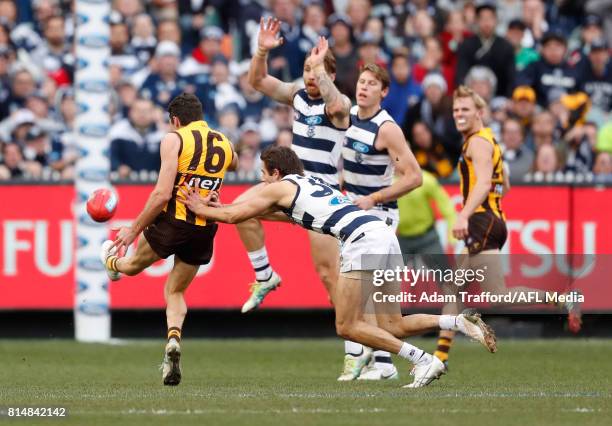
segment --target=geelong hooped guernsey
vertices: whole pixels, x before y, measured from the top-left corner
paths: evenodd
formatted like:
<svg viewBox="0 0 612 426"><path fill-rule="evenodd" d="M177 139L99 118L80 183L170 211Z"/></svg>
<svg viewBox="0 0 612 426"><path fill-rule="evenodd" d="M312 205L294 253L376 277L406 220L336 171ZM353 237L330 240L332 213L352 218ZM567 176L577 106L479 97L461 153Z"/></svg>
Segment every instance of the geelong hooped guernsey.
<svg viewBox="0 0 612 426"><path fill-rule="evenodd" d="M323 99L310 99L303 88L295 94L293 100L294 115L293 128L293 139L292 148L302 162L306 175L317 177L337 188L339 184L337 167L340 159L342 142L345 130L335 127L325 113L325 104Z"/></svg>
<svg viewBox="0 0 612 426"><path fill-rule="evenodd" d="M286 175L283 180L289 181L297 185L297 191L291 207L283 210L294 222L307 229L326 234L332 235L342 241L351 241L351 236L358 237L361 233L371 229L379 229L387 226L382 220L353 205L350 199L337 190L316 177L295 175Z"/></svg>
<svg viewBox="0 0 612 426"><path fill-rule="evenodd" d="M343 187L351 199L368 195L381 190L391 185L393 179L394 167L386 149L378 150L375 145L379 130L383 123L395 120L382 108L372 117L361 119L357 116L358 106L353 106L350 111L350 127L346 130L344 145L342 149L342 154L344 167L343 174ZM390 201L376 205L380 208L397 209L397 201Z"/></svg>

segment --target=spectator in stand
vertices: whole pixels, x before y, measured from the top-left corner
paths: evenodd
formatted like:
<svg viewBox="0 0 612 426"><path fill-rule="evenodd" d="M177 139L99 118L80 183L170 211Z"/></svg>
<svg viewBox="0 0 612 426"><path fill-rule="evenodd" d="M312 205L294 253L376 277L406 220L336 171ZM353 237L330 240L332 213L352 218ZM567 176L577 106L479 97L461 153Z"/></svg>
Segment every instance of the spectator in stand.
<svg viewBox="0 0 612 426"><path fill-rule="evenodd" d="M236 88L230 81L229 63L223 55L219 54L211 60L211 74L209 83L205 86L199 86L196 95L200 98L204 108L205 119L211 123L211 126L216 127L216 121L215 112L230 104L236 104L243 108L245 107L246 103L243 97Z"/></svg>
<svg viewBox="0 0 612 426"><path fill-rule="evenodd" d="M249 121L242 125L240 129L241 135L237 147L237 151L239 155L239 162L238 171L249 172L254 172L258 171L259 165L259 154L262 148L259 130L259 126L255 123Z"/></svg>
<svg viewBox="0 0 612 426"><path fill-rule="evenodd" d="M12 61L12 51L7 47L3 45L0 45L0 122L8 115L8 110L5 110L5 107L8 106L8 100L10 97L10 86L9 69L9 65Z"/></svg>
<svg viewBox="0 0 612 426"><path fill-rule="evenodd" d="M305 57L312 47L310 43L303 35L301 29L301 23L298 19L298 11L296 3L292 0L273 0L271 3L272 15L281 22L281 28L280 35L283 39L283 44L269 52L269 74L283 81L292 81L302 78Z"/></svg>
<svg viewBox="0 0 612 426"><path fill-rule="evenodd" d="M366 24L371 12L372 8L370 0L349 0L348 5L346 12L352 24L353 34L358 38L365 30Z"/></svg>
<svg viewBox="0 0 612 426"><path fill-rule="evenodd" d="M521 71L528 65L533 62L537 61L540 57L539 53L531 47L525 47L523 44L523 40L525 36L526 25L519 19L510 21L506 34L506 38L513 47L515 54L515 63L517 71Z"/></svg>
<svg viewBox="0 0 612 426"><path fill-rule="evenodd" d="M32 61L37 65L51 78L55 80L58 86L70 84L72 80L73 69L74 65L74 57L71 51L72 47L67 41L65 30L65 21L63 16L59 15L53 15L43 22L43 33L44 37L31 54Z"/></svg>
<svg viewBox="0 0 612 426"><path fill-rule="evenodd" d="M524 42L526 46L531 47L535 46L537 42L541 40L545 32L549 30L549 26L546 20L546 7L542 0L523 0L522 19L526 26L526 33Z"/></svg>
<svg viewBox="0 0 612 426"><path fill-rule="evenodd" d="M442 64L443 55L441 43L437 38L431 36L424 38L423 43L425 48L424 53L419 62L414 65L413 72L414 80L418 83L422 83L425 76L431 73L440 73L444 78L448 88L449 86L449 80L454 73L446 66ZM451 89L446 91L451 92Z"/></svg>
<svg viewBox="0 0 612 426"><path fill-rule="evenodd" d="M160 21L157 25L157 39L158 43L165 41L169 41L174 43L178 46L182 46L182 37L180 28L176 20L170 19L165 19Z"/></svg>
<svg viewBox="0 0 612 426"><path fill-rule="evenodd" d="M370 63L374 63L384 68L388 66L382 50L373 35L364 31L359 38L358 59L357 65L359 69L364 65Z"/></svg>
<svg viewBox="0 0 612 426"><path fill-rule="evenodd" d="M460 45L457 53L458 59L455 82L462 85L468 72L475 65L483 65L491 69L497 78L497 86L496 95L510 97L515 84L515 64L513 47L508 41L495 34L497 24L495 3L490 2L482 2L477 7L477 34L469 37Z"/></svg>
<svg viewBox="0 0 612 426"><path fill-rule="evenodd" d="M592 41L587 59L584 64L581 70L579 82L580 90L586 93L592 102L592 106L605 113L612 111L612 64L607 43L603 38Z"/></svg>
<svg viewBox="0 0 612 426"><path fill-rule="evenodd" d="M444 152L444 157L448 157L453 167L455 166L460 154L461 146L461 136L457 131L452 118L452 103L450 98L444 95L447 91L446 83L443 77L439 74L434 73L429 75L424 79L422 87L424 92L424 97L417 103L413 106L409 108L402 123L402 129L407 140L411 140L413 136L413 127L416 122L421 121L424 123L432 134L433 142L433 146L441 146ZM432 172L440 176L439 172L432 170ZM445 174L446 168L443 171Z"/></svg>
<svg viewBox="0 0 612 426"><path fill-rule="evenodd" d="M244 105L241 109L241 118L245 121L251 120L249 121L259 122L262 120L265 110L271 109L272 105L271 99L253 88L248 81L248 72L250 65L250 61L245 61L241 66L241 70L239 78L239 85L240 93L243 97L245 101Z"/></svg>
<svg viewBox="0 0 612 426"><path fill-rule="evenodd" d="M280 129L276 138L275 143L276 146L280 146L291 147L292 143L293 133L292 134L292 129L286 128L282 129Z"/></svg>
<svg viewBox="0 0 612 426"><path fill-rule="evenodd" d="M216 121L218 124L219 131L222 133L232 142L238 141L240 133L239 127L240 125L240 112L239 107L235 104L229 104L218 110Z"/></svg>
<svg viewBox="0 0 612 426"><path fill-rule="evenodd" d="M534 164L534 172L539 172L547 174L556 172L561 169L561 163L558 153L553 144L544 144L539 146L536 152L536 158Z"/></svg>
<svg viewBox="0 0 612 426"><path fill-rule="evenodd" d="M447 83L449 83L449 94L454 90L454 83L456 79L456 71L458 59L457 52L460 44L468 37L472 35L467 29L463 15L460 10L451 10L448 15L444 30L440 33L439 38L441 42L443 55L442 56L442 67L446 69L448 74L447 79Z"/></svg>
<svg viewBox="0 0 612 426"><path fill-rule="evenodd" d="M159 131L154 121L153 104L149 99L139 98L132 105L129 112L129 118L117 122L109 131L111 171L117 171L120 178L128 178L131 172L145 170L150 172L159 170L160 162L159 145L163 136L163 132Z"/></svg>
<svg viewBox="0 0 612 426"><path fill-rule="evenodd" d="M594 158L593 151L595 147L594 133L589 131L591 126L586 124L586 118L590 105L590 100L586 94L580 92L572 95L566 95L561 98L561 104L564 109L561 120L561 125L564 131L562 142L562 146L564 150L565 165L564 170L579 173L586 173L592 170Z"/></svg>
<svg viewBox="0 0 612 426"><path fill-rule="evenodd" d="M156 49L155 58L155 72L150 73L143 83L140 89L141 96L152 100L157 105L166 110L171 99L183 92L194 93L195 87L191 80L178 74L177 69L180 57L180 48L175 44L168 41L164 41L159 43Z"/></svg>
<svg viewBox="0 0 612 426"><path fill-rule="evenodd" d="M0 163L0 181L23 178L30 178L39 179L42 174L42 168L40 163L27 161L24 159L21 147L15 143L10 143L6 144L0 144L2 148L2 160Z"/></svg>
<svg viewBox="0 0 612 426"><path fill-rule="evenodd" d="M51 113L52 106L50 106L45 95L42 91L36 91L26 99L25 107L35 115L36 124L46 132L52 134L61 130L62 128L62 123L58 122L56 118ZM68 85L63 87L69 87Z"/></svg>
<svg viewBox="0 0 612 426"><path fill-rule="evenodd" d="M56 110L59 112L59 121L63 127L52 139L50 161L53 168L61 173L62 179L72 179L74 176L74 165L79 156L80 151L77 142L77 134L74 128L77 110L73 89L64 89L59 90Z"/></svg>
<svg viewBox="0 0 612 426"><path fill-rule="evenodd" d="M155 51L155 46L157 45L157 41L155 37L155 29L150 15L143 13L134 17L132 29L132 36L130 42L130 46L141 66L145 66L153 56Z"/></svg>
<svg viewBox="0 0 612 426"><path fill-rule="evenodd" d="M25 107L26 99L34 93L36 89L36 83L31 73L26 69L22 67L18 67L9 75L10 81L10 95L3 105L2 111L0 111L0 120L8 116L18 109Z"/></svg>
<svg viewBox="0 0 612 426"><path fill-rule="evenodd" d="M355 93L358 76L358 55L352 40L352 28L348 17L341 15L331 15L328 20L328 25L330 29L331 39L331 48L336 60L336 78L335 82L339 91L353 100L355 99Z"/></svg>
<svg viewBox="0 0 612 426"><path fill-rule="evenodd" d="M464 83L478 94L489 104L495 95L498 81L492 70L487 67L479 65L472 67L466 76Z"/></svg>
<svg viewBox="0 0 612 426"><path fill-rule="evenodd" d="M595 162L593 168L593 172L595 175L595 181L601 183L608 183L612 182L612 155L607 152L600 152L596 155Z"/></svg>
<svg viewBox="0 0 612 426"><path fill-rule="evenodd" d="M111 50L111 57L109 63L120 67L123 75L130 76L143 67L130 43L130 37L128 25L123 18L118 12L115 11L110 14L110 38L109 42Z"/></svg>
<svg viewBox="0 0 612 426"><path fill-rule="evenodd" d="M531 127L531 137L527 142L529 147L536 150L542 145L550 144L551 145L557 145L559 142L559 136L557 130L557 126L555 116L549 111L545 110L535 114Z"/></svg>
<svg viewBox="0 0 612 426"><path fill-rule="evenodd" d="M192 51L190 56L183 63L180 70L183 75L210 74L210 68L214 57L221 54L221 44L224 34L220 27L213 26L204 26L200 32L200 40L198 44Z"/></svg>
<svg viewBox="0 0 612 426"><path fill-rule="evenodd" d="M604 35L603 28L603 21L600 16L593 14L585 15L583 25L577 28L575 32L579 32L579 36L571 35L568 44L568 49L571 53L568 62L573 66L587 60L587 56L591 50L591 46L594 41L597 40L603 39Z"/></svg>
<svg viewBox="0 0 612 426"><path fill-rule="evenodd" d="M534 115L536 112L536 95L534 90L528 86L519 86L513 90L512 101L510 107L510 115L518 119L523 127L523 132L526 136L530 129Z"/></svg>
<svg viewBox="0 0 612 426"><path fill-rule="evenodd" d="M406 45L409 46L411 57L418 62L425 54L425 40L435 35L435 25L433 19L426 10L418 10L408 18L406 26L406 34L407 36Z"/></svg>
<svg viewBox="0 0 612 426"><path fill-rule="evenodd" d="M548 106L550 96L552 91L557 90L561 90L567 92L571 92L575 90L577 85L575 70L570 67L564 58L566 53L566 42L564 34L558 31L548 31L542 39L541 59L528 65L518 76L518 85L526 85L534 88L538 104L544 107Z"/></svg>
<svg viewBox="0 0 612 426"><path fill-rule="evenodd" d="M28 130L28 131L25 137L25 142L23 146L23 150L24 158L28 161L39 163L43 170L43 172L51 165L49 155L51 152L51 143L48 134L41 128L35 125Z"/></svg>
<svg viewBox="0 0 612 426"><path fill-rule="evenodd" d="M326 26L326 16L323 3L318 1L313 1L306 3L304 10L304 16L302 30L303 36L310 42L313 47L317 44L319 36L329 37L329 32Z"/></svg>
<svg viewBox="0 0 612 426"><path fill-rule="evenodd" d="M409 141L412 150L421 168L432 173L437 177L444 178L451 175L457 163L457 154L454 155L448 151L439 139L435 139L431 128L425 123L421 121L416 121L412 127L412 131Z"/></svg>
<svg viewBox="0 0 612 426"><path fill-rule="evenodd" d="M381 106L393 117L396 122L401 123L403 120L409 107L417 103L422 93L421 86L416 83L412 77L410 64L408 56L403 54L395 54L392 59L391 64L390 83L388 95L383 100Z"/></svg>
<svg viewBox="0 0 612 426"><path fill-rule="evenodd" d="M504 147L503 154L504 162L509 166L509 174L511 181L521 181L525 175L532 170L534 161L534 152L526 146L523 132L523 128L518 120L513 118L508 118L503 123L502 129L501 142Z"/></svg>

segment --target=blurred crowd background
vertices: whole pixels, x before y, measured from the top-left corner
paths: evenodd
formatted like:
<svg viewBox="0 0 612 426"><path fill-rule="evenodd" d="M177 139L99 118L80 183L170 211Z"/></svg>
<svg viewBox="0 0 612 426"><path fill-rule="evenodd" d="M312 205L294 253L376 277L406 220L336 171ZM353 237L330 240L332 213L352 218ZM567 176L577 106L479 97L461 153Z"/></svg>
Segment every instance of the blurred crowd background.
<svg viewBox="0 0 612 426"><path fill-rule="evenodd" d="M422 168L441 178L454 178L462 141L452 121L452 91L461 82L470 86L487 100L486 121L503 147L512 182L530 179L551 180L583 175L589 181L612 182L612 65L609 58L612 39L612 0L508 0L500 2L460 0L116 0L110 18L110 75L112 90L111 166L114 178L131 178L159 170L159 141L168 128L165 109L170 99L184 91L197 94L204 106L206 121L229 136L240 156L240 173L257 172L260 151L270 144L291 145L292 110L261 95L247 83L248 62L255 49L260 17L274 16L281 20L284 44L269 54L269 72L284 81L301 80L304 58L321 34L329 38L337 63L336 85L352 99L360 65L373 61L386 67L391 75L391 89L383 104L402 128ZM0 1L0 179L71 179L78 154L74 124L77 108L72 80L78 61L74 54L74 1L65 0Z"/></svg>

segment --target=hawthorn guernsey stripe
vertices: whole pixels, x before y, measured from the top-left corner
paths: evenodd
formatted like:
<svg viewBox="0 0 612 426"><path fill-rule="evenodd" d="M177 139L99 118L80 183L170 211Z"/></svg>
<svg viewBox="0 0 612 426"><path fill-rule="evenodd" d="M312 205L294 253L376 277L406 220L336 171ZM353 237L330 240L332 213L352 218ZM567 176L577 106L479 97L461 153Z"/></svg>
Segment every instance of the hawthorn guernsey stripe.
<svg viewBox="0 0 612 426"><path fill-rule="evenodd" d="M298 187L291 208L283 210L293 221L307 229L326 234L332 235L342 241L350 241L363 232L372 229L386 228L385 223L380 219L353 205L349 199L338 190L319 179L311 176L288 175L282 179L293 183Z"/></svg>
<svg viewBox="0 0 612 426"><path fill-rule="evenodd" d="M375 145L379 130L382 124L393 119L383 108L370 118L360 119L357 114L359 106L353 106L350 112L350 120L351 124L345 135L345 140L342 153L344 167L343 176L343 186L351 199L368 195L381 190L391 185L394 171L393 163L388 154L387 150L378 150ZM377 204L377 208L397 209L397 204L396 200Z"/></svg>
<svg viewBox="0 0 612 426"><path fill-rule="evenodd" d="M303 88L295 94L293 100L294 115L293 128L293 139L292 148L302 161L306 175L317 177L337 188L339 183L337 167L340 159L342 142L345 130L336 128L330 121L325 112L325 104L323 99L310 99Z"/></svg>

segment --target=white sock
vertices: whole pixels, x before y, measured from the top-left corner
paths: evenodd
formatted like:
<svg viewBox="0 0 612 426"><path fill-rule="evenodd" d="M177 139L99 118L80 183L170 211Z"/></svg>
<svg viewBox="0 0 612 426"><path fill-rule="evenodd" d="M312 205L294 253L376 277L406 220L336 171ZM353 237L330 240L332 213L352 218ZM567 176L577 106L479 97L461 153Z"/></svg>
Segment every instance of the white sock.
<svg viewBox="0 0 612 426"><path fill-rule="evenodd" d="M390 353L386 351L377 350L373 352L375 366L376 368L385 371L393 369L393 364Z"/></svg>
<svg viewBox="0 0 612 426"><path fill-rule="evenodd" d="M256 251L248 252L248 256L255 272L257 281L266 281L270 279L273 273L273 271L270 265L268 257L266 248L264 247Z"/></svg>
<svg viewBox="0 0 612 426"><path fill-rule="evenodd" d="M457 327L456 322L457 316L453 315L441 315L439 318L439 326L441 330L447 330L456 331Z"/></svg>
<svg viewBox="0 0 612 426"><path fill-rule="evenodd" d="M364 349L362 344L346 340L345 339L344 345L345 343L345 354L349 354L355 356L359 356L363 353Z"/></svg>
<svg viewBox="0 0 612 426"><path fill-rule="evenodd" d="M425 362L429 360L429 354L418 348L408 343L404 342L398 354L399 356L408 360L415 364L417 364L421 362Z"/></svg>

